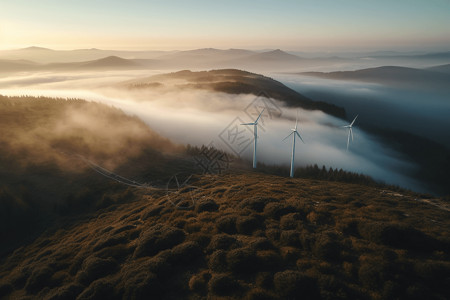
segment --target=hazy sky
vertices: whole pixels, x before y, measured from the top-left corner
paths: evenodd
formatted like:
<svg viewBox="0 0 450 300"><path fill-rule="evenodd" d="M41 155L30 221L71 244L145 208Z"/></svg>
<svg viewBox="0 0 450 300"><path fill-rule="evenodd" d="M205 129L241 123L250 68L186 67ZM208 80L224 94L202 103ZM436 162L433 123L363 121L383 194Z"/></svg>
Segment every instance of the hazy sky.
<svg viewBox="0 0 450 300"><path fill-rule="evenodd" d="M252 49L281 48L285 50L321 50L448 50L450 46L450 0L262 0L258 1L236 0L219 1L205 0L80 0L76 1L62 0L0 0L0 48L5 49L24 47L32 45L60 49L83 48L158 49L181 49L211 47L222 48L248 48Z"/></svg>

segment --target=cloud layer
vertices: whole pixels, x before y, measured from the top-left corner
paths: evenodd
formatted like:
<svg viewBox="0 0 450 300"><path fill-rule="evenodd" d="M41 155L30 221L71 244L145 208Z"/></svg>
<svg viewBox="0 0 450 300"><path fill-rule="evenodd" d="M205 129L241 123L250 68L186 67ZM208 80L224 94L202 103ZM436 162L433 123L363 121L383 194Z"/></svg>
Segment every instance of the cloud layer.
<svg viewBox="0 0 450 300"><path fill-rule="evenodd" d="M259 128L258 155L260 161L270 164L280 164L289 167L292 145L292 139L283 140L294 126L297 113L299 117L299 131L306 143L297 140L296 153L296 166L316 164L366 174L378 180L414 189L421 190L420 185L409 177L415 166L403 160L399 154L387 149L371 136L359 129L356 122L354 130L355 139L350 145L350 150L346 152L347 134L346 128L339 128L346 123L319 111L309 111L284 107L282 103L272 99L258 98L252 95L231 95L198 90L187 90L162 93L156 90L127 91L104 87L125 78L137 75L125 72L118 73L100 74L88 73L72 76L68 79L63 75L42 74L12 78L0 81L2 87L0 94L11 95L42 95L54 97L80 98L112 105L121 109L127 113L138 116L148 124L153 130L177 143L196 145L207 145L211 143L216 147L251 159L253 151L253 127L238 125L243 122L253 122L262 107L268 107L262 117Z"/></svg>

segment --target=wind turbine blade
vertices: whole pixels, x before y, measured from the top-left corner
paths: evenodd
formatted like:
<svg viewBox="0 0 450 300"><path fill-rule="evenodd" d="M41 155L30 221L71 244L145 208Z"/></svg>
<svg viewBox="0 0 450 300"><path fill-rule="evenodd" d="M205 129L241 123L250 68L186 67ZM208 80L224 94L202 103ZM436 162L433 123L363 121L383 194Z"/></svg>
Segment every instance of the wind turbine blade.
<svg viewBox="0 0 450 300"><path fill-rule="evenodd" d="M259 119L260 119L261 116L265 109L264 107L263 109L256 120L255 120L254 124L255 122L257 124Z"/></svg>
<svg viewBox="0 0 450 300"><path fill-rule="evenodd" d="M351 127L350 130L352 141L353 143L353 132Z"/></svg>
<svg viewBox="0 0 450 300"><path fill-rule="evenodd" d="M351 127L353 125L356 120L358 116L358 114L354 119L350 125Z"/></svg>
<svg viewBox="0 0 450 300"><path fill-rule="evenodd" d="M300 138L303 143L305 143L300 134L296 131L295 132L299 138Z"/></svg>
<svg viewBox="0 0 450 300"><path fill-rule="evenodd" d="M242 125L255 125L255 123L241 123L243 124L239 124Z"/></svg>
<svg viewBox="0 0 450 300"><path fill-rule="evenodd" d="M292 132L281 141L283 141L290 137L294 132Z"/></svg>

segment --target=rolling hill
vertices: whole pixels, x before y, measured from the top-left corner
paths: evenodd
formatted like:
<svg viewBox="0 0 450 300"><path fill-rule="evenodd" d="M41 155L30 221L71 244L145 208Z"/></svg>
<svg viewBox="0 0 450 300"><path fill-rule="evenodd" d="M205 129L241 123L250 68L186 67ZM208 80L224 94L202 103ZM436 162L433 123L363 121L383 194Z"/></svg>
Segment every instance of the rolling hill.
<svg viewBox="0 0 450 300"><path fill-rule="evenodd" d="M314 101L287 87L283 84L271 78L262 75L234 69L223 69L217 70L193 72L188 70L136 79L119 84L119 86L131 89L154 88L163 87L175 80L176 82L175 88L189 88L210 90L232 94L250 94L259 95L263 91L272 97L285 103L289 106L300 107L310 110L320 110L331 115L341 118L345 118L345 109L324 102ZM181 84L179 80L185 81Z"/></svg>
<svg viewBox="0 0 450 300"><path fill-rule="evenodd" d="M432 67L427 68L427 70L432 71L445 73L450 74L450 64L446 64L444 65L440 65Z"/></svg>
<svg viewBox="0 0 450 300"><path fill-rule="evenodd" d="M389 85L396 85L409 86L412 88L418 87L435 88L448 88L450 81L450 75L439 72L436 72L436 69L420 69L392 66L385 66L381 67L364 69L353 71L330 72L326 73L322 72L304 72L299 74L329 79L340 80L351 80L378 83Z"/></svg>

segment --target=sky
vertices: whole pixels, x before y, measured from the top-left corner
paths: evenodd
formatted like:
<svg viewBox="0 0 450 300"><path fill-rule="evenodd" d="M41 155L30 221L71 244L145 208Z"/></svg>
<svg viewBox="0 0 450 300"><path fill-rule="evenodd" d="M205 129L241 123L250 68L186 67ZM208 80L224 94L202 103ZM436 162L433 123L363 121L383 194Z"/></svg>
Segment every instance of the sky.
<svg viewBox="0 0 450 300"><path fill-rule="evenodd" d="M442 51L450 49L450 0L366 0L262 0L258 1L238 0L217 1L207 0L80 0L76 1L62 0L0 0L0 49L9 49L33 46L47 47L57 49L100 48L105 49L180 50L211 47L216 48L277 49L296 51L369 51L373 50L428 51Z"/></svg>

